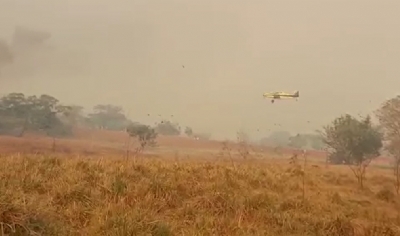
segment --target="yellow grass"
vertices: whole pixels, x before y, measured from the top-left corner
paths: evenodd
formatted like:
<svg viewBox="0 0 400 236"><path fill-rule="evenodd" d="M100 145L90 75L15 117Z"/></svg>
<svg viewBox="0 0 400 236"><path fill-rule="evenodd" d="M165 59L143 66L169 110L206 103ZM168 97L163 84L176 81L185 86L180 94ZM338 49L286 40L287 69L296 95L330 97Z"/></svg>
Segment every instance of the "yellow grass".
<svg viewBox="0 0 400 236"><path fill-rule="evenodd" d="M303 199L302 177L301 172L295 170L287 161L259 160L236 161L235 169L229 160L216 159L172 158L143 158L136 161L110 157L105 158L33 156L16 156L2 156L0 168L0 210L1 234L5 235L15 231L14 235L107 235L327 235L331 236L340 235L399 235L400 218L398 212L400 206L399 197L393 193L393 179L389 170L371 169L367 176L366 189L359 191L355 178L347 168L342 168L309 165L305 172L305 198Z"/></svg>

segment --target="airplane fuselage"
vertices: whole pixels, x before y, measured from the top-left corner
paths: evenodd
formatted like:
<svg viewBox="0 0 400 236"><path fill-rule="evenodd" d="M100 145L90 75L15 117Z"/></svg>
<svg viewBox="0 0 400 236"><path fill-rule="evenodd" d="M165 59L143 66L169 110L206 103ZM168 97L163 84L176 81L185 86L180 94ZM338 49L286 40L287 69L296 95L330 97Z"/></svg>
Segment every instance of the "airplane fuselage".
<svg viewBox="0 0 400 236"><path fill-rule="evenodd" d="M292 98L296 98L300 96L292 95L268 95L264 97L268 98L279 99Z"/></svg>
<svg viewBox="0 0 400 236"><path fill-rule="evenodd" d="M271 102L274 103L274 100L277 99L291 99L296 98L296 101L299 96L299 92L297 90L296 92L292 94L290 93L279 92L271 93L265 93L262 95L266 98L270 98L272 99Z"/></svg>

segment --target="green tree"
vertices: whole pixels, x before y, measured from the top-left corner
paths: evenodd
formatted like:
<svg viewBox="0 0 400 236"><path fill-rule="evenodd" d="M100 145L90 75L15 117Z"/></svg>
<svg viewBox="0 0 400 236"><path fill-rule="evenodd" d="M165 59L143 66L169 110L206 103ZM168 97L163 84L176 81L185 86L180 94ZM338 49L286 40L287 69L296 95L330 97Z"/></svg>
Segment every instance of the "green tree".
<svg viewBox="0 0 400 236"><path fill-rule="evenodd" d="M22 137L29 124L29 115L31 107L30 100L27 99L23 93L11 93L2 97L0 100L0 122L2 127L1 134L13 134L14 129L19 129L18 134L14 134L16 136Z"/></svg>
<svg viewBox="0 0 400 236"><path fill-rule="evenodd" d="M185 130L185 134L189 137L191 137L193 135L193 131L191 127L186 127Z"/></svg>
<svg viewBox="0 0 400 236"><path fill-rule="evenodd" d="M379 109L375 113L385 134L385 139L387 142L386 149L394 158L394 172L396 179L396 191L399 195L400 183L400 96L396 97L388 100L383 103Z"/></svg>
<svg viewBox="0 0 400 236"><path fill-rule="evenodd" d="M26 117L27 114L32 106L31 101L30 99L26 98L24 94L22 93L11 93L1 98L1 107L2 115L7 116L11 116L17 118Z"/></svg>
<svg viewBox="0 0 400 236"><path fill-rule="evenodd" d="M324 147L324 143L321 137L322 136L320 136L316 134L310 134L308 137L307 135L311 148L317 150L322 150Z"/></svg>
<svg viewBox="0 0 400 236"><path fill-rule="evenodd" d="M139 143L138 147L135 150L135 158L141 153L145 150L146 147L150 147L156 145L157 134L155 130L149 126L141 124L131 124L127 129L127 134L128 132L130 138L135 138ZM129 157L130 147L130 139L128 142L127 157Z"/></svg>
<svg viewBox="0 0 400 236"><path fill-rule="evenodd" d="M181 128L178 123L171 123L173 122L166 120L164 120L160 122L162 123L157 124L157 125L155 128L156 132L162 135L168 135L173 136L180 135L181 133Z"/></svg>
<svg viewBox="0 0 400 236"><path fill-rule="evenodd" d="M20 135L21 137L26 130L40 131L44 131L48 134L57 135L66 135L70 134L70 129L62 123L59 117L68 110L68 107L60 105L57 99L48 95L41 95L40 97L32 96L27 97L22 93L10 93L0 99L0 123L10 128L14 128L18 127L23 128Z"/></svg>
<svg viewBox="0 0 400 236"><path fill-rule="evenodd" d="M348 115L343 115L333 120L331 124L324 127L321 133L324 143L327 145L329 153L328 158L331 163L339 164L343 163L348 164L355 175L361 188L363 188L363 182L367 167L372 160L380 155L380 150L382 147L382 135L377 128L373 125L369 116L359 120L347 114Z"/></svg>
<svg viewBox="0 0 400 236"><path fill-rule="evenodd" d="M108 104L104 105L102 104L98 104L100 105L96 105L93 109L95 113L89 114L89 120L94 126L101 127L106 129L115 130L122 130L127 128L132 122L123 114L123 110L122 107L112 105Z"/></svg>
<svg viewBox="0 0 400 236"><path fill-rule="evenodd" d="M71 105L73 106L69 106L63 113L63 117L62 118L64 122L73 126L80 125L84 125L86 121L85 120L86 118L83 113L83 107L78 105Z"/></svg>
<svg viewBox="0 0 400 236"><path fill-rule="evenodd" d="M298 134L289 138L289 144L287 144L291 147L298 148L303 148L307 146L308 142L307 138L305 136Z"/></svg>

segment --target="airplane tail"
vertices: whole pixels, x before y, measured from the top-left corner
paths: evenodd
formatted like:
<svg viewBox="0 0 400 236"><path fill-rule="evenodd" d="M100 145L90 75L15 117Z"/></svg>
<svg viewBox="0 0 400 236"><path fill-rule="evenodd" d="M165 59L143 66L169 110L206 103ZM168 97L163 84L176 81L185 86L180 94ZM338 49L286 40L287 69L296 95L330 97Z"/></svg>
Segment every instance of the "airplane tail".
<svg viewBox="0 0 400 236"><path fill-rule="evenodd" d="M297 97L299 97L299 91L297 91L293 94Z"/></svg>

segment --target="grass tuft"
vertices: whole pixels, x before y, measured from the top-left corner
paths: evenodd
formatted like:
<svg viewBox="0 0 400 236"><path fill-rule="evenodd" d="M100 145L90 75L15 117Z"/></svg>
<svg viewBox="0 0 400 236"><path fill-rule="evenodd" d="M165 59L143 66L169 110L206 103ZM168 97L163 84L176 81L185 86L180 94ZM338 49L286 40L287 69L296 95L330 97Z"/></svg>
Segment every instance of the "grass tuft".
<svg viewBox="0 0 400 236"><path fill-rule="evenodd" d="M400 206L393 192L385 188L381 189L382 181L390 179L389 175L383 177L382 172L377 173L378 178L370 182L366 181L367 190L359 191L357 183L349 170L345 168L339 171L328 171L322 168L309 169L304 187L301 176L302 172L286 163L252 159L236 161L234 168L230 159L207 160L181 157L178 164L170 158L160 159L156 158L133 161L111 157L103 159L87 158L66 158L36 155L25 156L2 157L0 168L0 235L154 235L158 236L183 235L317 235L325 236L400 235L399 226L400 219L397 212ZM375 179L372 172L369 179ZM304 188L307 194L303 196Z"/></svg>

